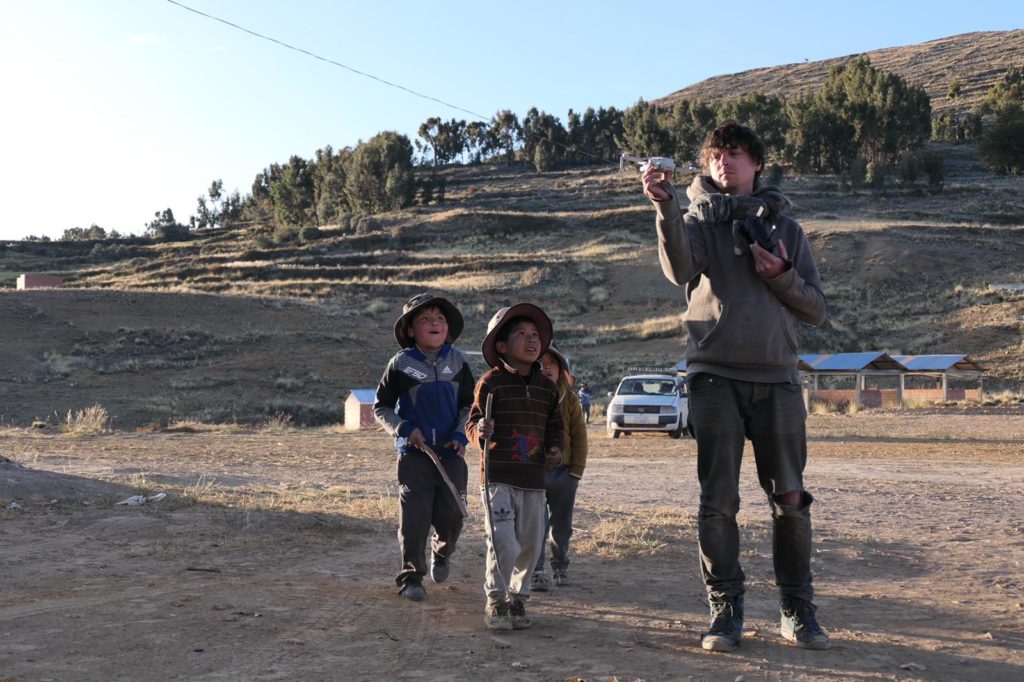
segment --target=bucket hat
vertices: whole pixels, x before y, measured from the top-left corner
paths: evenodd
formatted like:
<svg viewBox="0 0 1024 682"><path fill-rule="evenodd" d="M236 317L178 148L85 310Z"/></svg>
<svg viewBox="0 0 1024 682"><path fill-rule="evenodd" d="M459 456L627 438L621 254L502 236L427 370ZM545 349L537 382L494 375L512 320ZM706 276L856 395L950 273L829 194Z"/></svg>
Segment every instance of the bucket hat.
<svg viewBox="0 0 1024 682"><path fill-rule="evenodd" d="M490 320L487 327L487 333L483 342L482 351L484 358L491 368L499 365L500 356L495 347L496 339L504 324L517 317L525 317L529 319L536 325L541 342L540 356L547 351L551 342L553 331L552 323L547 315L538 306L528 303L521 303L499 309Z"/></svg>
<svg viewBox="0 0 1024 682"><path fill-rule="evenodd" d="M427 293L423 293L413 297L404 305L402 314L395 323L394 331L397 342L403 348L411 347L414 343L414 339L408 335L408 328L411 324L417 312L427 307L436 307L442 310L448 325L448 334L447 343L453 343L461 334L464 327L464 322L460 312L451 302L444 298Z"/></svg>

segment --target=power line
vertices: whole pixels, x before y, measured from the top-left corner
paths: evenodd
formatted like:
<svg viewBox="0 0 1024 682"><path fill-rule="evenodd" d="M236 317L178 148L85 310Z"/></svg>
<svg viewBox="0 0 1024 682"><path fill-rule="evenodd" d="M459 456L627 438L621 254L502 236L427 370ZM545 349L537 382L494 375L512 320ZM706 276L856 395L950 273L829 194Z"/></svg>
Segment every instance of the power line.
<svg viewBox="0 0 1024 682"><path fill-rule="evenodd" d="M487 121L489 117L406 87L354 68L334 60L249 29L227 20L196 9L175 0L167 0L169 3L208 19L221 23L260 39L265 40L321 61L341 68L356 74L376 81L384 85L398 89L417 97L434 102L458 111L466 113L483 121ZM614 164L619 163L555 141L541 138L538 134L537 138L563 149L595 159L607 164Z"/></svg>
<svg viewBox="0 0 1024 682"><path fill-rule="evenodd" d="M344 69L359 75L379 82L390 87L396 88L413 95L471 115L486 121L489 117L413 90L400 84L393 83L377 76L367 73L299 47L289 44L275 38L262 34L229 21L209 14L183 4L174 0L167 0L167 2L206 18L216 21L259 38Z"/></svg>

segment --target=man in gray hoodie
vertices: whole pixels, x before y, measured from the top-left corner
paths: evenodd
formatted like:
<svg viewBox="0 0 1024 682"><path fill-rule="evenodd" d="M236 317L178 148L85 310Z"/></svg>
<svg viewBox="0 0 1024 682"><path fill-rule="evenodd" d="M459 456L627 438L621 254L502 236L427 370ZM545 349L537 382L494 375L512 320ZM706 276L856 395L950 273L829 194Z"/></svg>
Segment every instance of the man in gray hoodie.
<svg viewBox="0 0 1024 682"><path fill-rule="evenodd" d="M738 485L744 439L752 441L759 481L768 498L773 520L773 563L780 596L782 636L802 648L827 649L830 640L816 622L810 563L812 537L810 508L813 498L802 486L807 453L804 406L797 366L796 319L817 327L826 320L826 304L811 248L799 224L785 214L791 203L778 189L760 183L766 149L753 130L730 120L707 135L700 158L709 175L697 177L688 189L689 207L684 214L671 179L654 167L643 172L644 194L655 203L660 264L667 279L686 288L688 341L685 356L690 386L690 425L697 442L698 474L701 490L698 524L700 561L711 608L711 627L701 638L704 650L733 651L739 646L743 621L744 574L739 561L739 537L736 517L740 504ZM768 238L754 241L748 218L759 213Z"/></svg>

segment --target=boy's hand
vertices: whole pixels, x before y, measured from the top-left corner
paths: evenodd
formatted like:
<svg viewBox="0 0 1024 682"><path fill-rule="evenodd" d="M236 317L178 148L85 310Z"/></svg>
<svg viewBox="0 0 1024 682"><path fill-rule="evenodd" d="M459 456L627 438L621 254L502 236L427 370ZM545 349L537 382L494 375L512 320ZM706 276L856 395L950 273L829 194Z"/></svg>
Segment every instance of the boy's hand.
<svg viewBox="0 0 1024 682"><path fill-rule="evenodd" d="M558 468L561 464L562 458L562 453L560 449L561 448L553 447L548 449L545 459L545 469L548 471Z"/></svg>
<svg viewBox="0 0 1024 682"><path fill-rule="evenodd" d="M414 428L412 432L409 435L407 440L409 444L417 448L422 450L422 446L426 443L425 442L423 435L419 428Z"/></svg>
<svg viewBox="0 0 1024 682"><path fill-rule="evenodd" d="M485 441L489 440L493 434L495 425L494 419L482 419L477 422L479 438Z"/></svg>
<svg viewBox="0 0 1024 682"><path fill-rule="evenodd" d="M445 447L455 451L458 456L463 457L464 455L464 445L460 442L456 440L452 440L445 444Z"/></svg>

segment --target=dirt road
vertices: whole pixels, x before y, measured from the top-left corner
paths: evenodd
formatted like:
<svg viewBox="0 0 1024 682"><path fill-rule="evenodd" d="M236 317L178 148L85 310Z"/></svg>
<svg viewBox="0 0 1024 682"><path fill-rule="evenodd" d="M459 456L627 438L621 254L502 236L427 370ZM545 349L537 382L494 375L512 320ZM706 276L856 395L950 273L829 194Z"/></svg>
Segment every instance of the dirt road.
<svg viewBox="0 0 1024 682"><path fill-rule="evenodd" d="M534 629L494 636L482 626L483 534L478 497L471 497L471 514L448 584L427 584L429 599L417 605L398 598L392 580L398 564L392 453L383 433L342 433L329 429L254 431L202 427L171 433L122 433L84 437L13 430L0 432L0 487L0 680L338 680L347 679L688 680L1024 680L1024 418L1019 409L978 414L906 412L811 416L808 487L815 495L815 576L820 620L832 635L833 649L823 652L799 651L780 640L772 576L768 511L750 465L743 471L742 556L748 579L746 638L736 654L710 654L698 646L707 613L697 567L693 521L697 493L692 442L649 437L608 440L596 426L591 432L591 459L578 498L571 585L530 599ZM135 507L115 503L137 493L168 492L166 499Z"/></svg>

